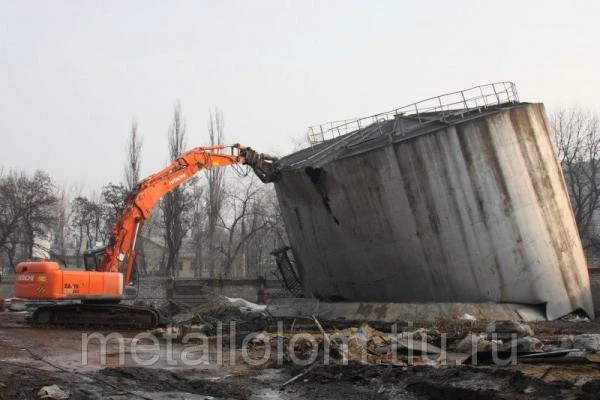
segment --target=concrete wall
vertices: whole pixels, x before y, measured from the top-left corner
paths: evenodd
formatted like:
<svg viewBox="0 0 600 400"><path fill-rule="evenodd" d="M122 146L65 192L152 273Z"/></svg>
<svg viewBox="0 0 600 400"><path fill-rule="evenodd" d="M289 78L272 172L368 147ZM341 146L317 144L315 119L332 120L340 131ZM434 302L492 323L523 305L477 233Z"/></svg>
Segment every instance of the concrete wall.
<svg viewBox="0 0 600 400"><path fill-rule="evenodd" d="M325 299L358 301L443 302L468 302L489 301L547 305L547 317L553 319L580 308L593 315L593 309L585 260L569 202L563 178L549 133L543 104L522 104L468 120L463 120L434 132L407 139L390 138L389 144L324 161L318 165L324 172L317 182L311 181L304 167L286 167L276 188L290 242L300 266L306 292Z"/></svg>

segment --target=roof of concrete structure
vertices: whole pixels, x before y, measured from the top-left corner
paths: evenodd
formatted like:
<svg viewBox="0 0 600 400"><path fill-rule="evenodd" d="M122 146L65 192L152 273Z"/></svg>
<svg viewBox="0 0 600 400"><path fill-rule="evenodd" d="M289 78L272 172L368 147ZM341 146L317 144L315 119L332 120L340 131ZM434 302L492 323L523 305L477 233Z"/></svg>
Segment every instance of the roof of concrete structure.
<svg viewBox="0 0 600 400"><path fill-rule="evenodd" d="M314 166L320 166L330 161L363 153L395 143L412 139L416 137L437 131L444 128L493 114L511 108L524 106L530 103L509 102L486 107L463 109L404 115L397 115L392 119L374 122L369 125L346 134L335 137L283 157L279 162L283 169L292 169L301 168L309 165Z"/></svg>

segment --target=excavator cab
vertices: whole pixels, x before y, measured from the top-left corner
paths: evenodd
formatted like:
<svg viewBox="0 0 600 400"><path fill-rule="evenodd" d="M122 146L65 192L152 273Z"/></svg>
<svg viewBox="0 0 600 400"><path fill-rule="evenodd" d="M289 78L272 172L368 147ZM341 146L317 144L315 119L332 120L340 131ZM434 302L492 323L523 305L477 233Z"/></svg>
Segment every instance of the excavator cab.
<svg viewBox="0 0 600 400"><path fill-rule="evenodd" d="M90 271L97 271L100 264L104 256L105 252L105 248L103 247L101 248L86 250L83 255L85 270Z"/></svg>

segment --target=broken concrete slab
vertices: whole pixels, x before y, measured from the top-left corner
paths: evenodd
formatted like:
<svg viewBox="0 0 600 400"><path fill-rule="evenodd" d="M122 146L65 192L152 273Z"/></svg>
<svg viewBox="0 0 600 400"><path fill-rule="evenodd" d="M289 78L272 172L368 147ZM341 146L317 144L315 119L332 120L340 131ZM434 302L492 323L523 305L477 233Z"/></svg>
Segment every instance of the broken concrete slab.
<svg viewBox="0 0 600 400"><path fill-rule="evenodd" d="M495 339L502 339L500 340L512 339L516 337L522 337L533 336L534 332L529 325L513 320L506 320L502 321L493 321L489 323L486 327L486 331L488 338Z"/></svg>
<svg viewBox="0 0 600 400"><path fill-rule="evenodd" d="M37 396L41 399L60 400L64 400L69 399L70 395L69 392L63 390L55 384L54 385L44 386L38 391Z"/></svg>
<svg viewBox="0 0 600 400"><path fill-rule="evenodd" d="M568 337L563 340L561 347L566 348L584 349L589 352L600 353L600 334L592 333L587 333Z"/></svg>
<svg viewBox="0 0 600 400"><path fill-rule="evenodd" d="M528 336L526 337L522 337L516 338L507 342L503 342L503 345L499 347L503 350L509 351L514 347L518 353L542 352L544 345L540 340L534 337Z"/></svg>
<svg viewBox="0 0 600 400"><path fill-rule="evenodd" d="M465 353L482 352L487 351L491 351L494 345L494 344L491 340L487 340L485 335L471 333L456 344L455 350L456 352Z"/></svg>

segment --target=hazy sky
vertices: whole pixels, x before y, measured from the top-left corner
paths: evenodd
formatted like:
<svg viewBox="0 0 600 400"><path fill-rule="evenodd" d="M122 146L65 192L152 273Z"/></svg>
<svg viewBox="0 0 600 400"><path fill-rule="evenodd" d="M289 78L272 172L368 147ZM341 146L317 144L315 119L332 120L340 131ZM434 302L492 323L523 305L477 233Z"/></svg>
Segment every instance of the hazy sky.
<svg viewBox="0 0 600 400"><path fill-rule="evenodd" d="M60 182L84 182L89 191L109 181L122 181L127 138L133 117L137 119L143 139L143 175L149 174L165 166L167 158L167 134L176 100L181 102L188 129L188 147L206 145L208 110L216 106L223 110L227 143L240 142L282 156L293 149L293 138L300 139L308 125L383 111L431 96L494 81L509 80L516 82L521 101L544 102L549 107L580 105L600 113L600 1L288 1L16 1L0 0L0 167L47 171Z"/></svg>

